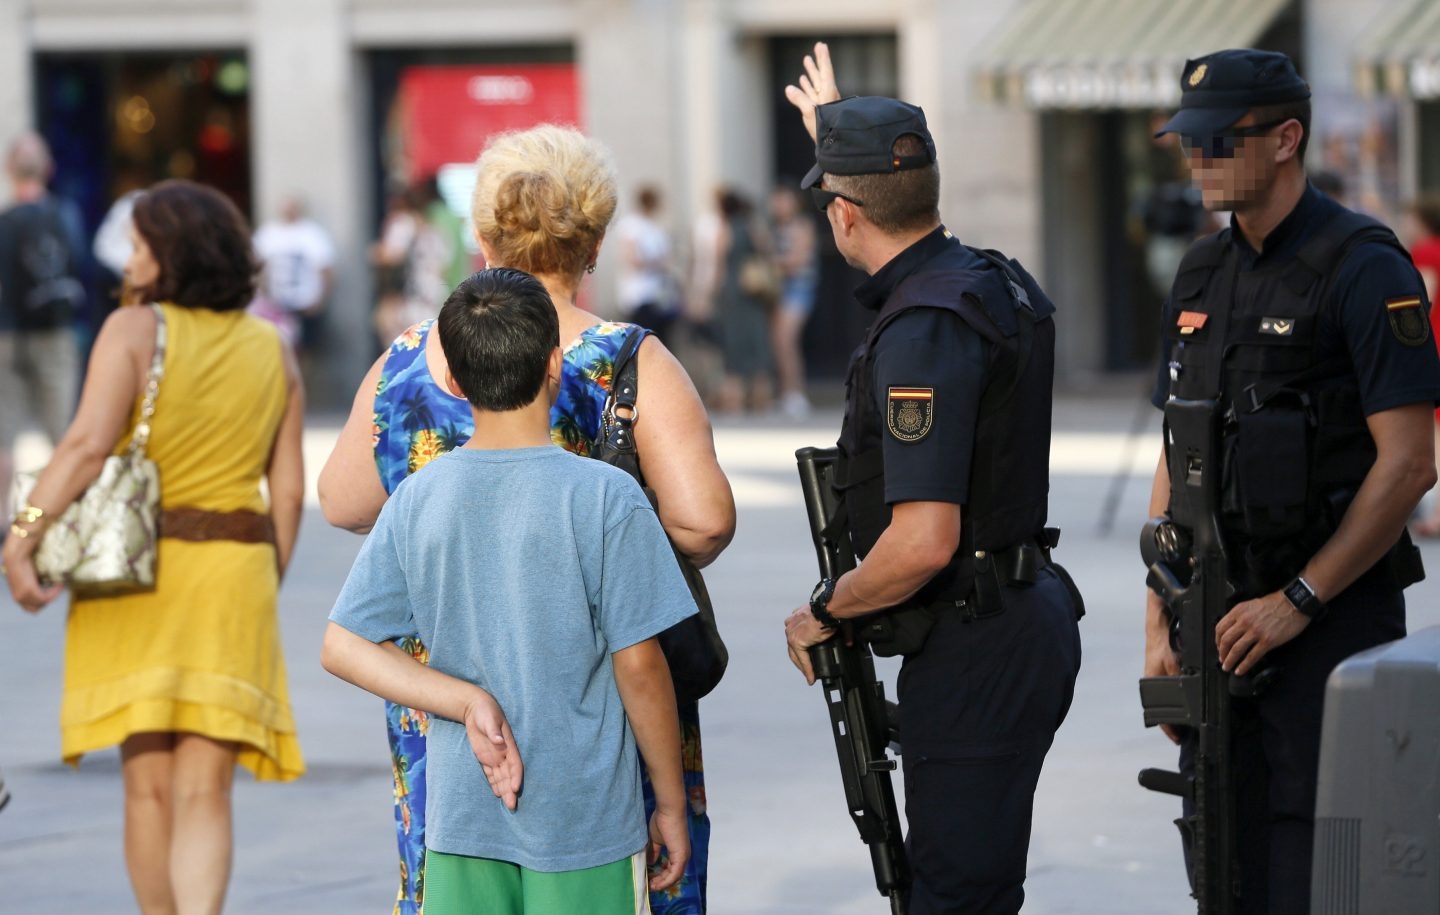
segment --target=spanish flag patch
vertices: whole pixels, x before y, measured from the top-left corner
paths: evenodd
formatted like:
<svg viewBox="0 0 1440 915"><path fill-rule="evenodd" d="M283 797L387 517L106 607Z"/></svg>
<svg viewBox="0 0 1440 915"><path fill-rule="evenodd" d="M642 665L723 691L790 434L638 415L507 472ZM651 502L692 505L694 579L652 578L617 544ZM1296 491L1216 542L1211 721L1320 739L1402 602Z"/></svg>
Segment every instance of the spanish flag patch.
<svg viewBox="0 0 1440 915"><path fill-rule="evenodd" d="M926 436L932 428L934 392L933 388L890 386L888 390L887 409L887 427L892 436L900 441L908 443L918 442Z"/></svg>
<svg viewBox="0 0 1440 915"><path fill-rule="evenodd" d="M1384 302L1392 332L1399 341L1408 346L1420 346L1429 339L1430 329L1429 319L1424 310L1422 297L1417 294L1397 297L1387 298Z"/></svg>

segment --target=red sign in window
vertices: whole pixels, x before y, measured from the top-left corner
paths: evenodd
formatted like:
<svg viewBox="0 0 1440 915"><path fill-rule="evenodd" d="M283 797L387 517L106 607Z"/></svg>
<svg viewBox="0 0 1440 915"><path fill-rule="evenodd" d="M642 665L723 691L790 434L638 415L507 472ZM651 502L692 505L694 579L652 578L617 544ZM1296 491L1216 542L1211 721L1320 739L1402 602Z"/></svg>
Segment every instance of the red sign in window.
<svg viewBox="0 0 1440 915"><path fill-rule="evenodd" d="M485 66L419 66L407 68L402 75L397 99L404 140L408 177L413 180L436 174L446 164L473 163L491 135L548 122L583 127L578 72L574 64L521 64Z"/></svg>

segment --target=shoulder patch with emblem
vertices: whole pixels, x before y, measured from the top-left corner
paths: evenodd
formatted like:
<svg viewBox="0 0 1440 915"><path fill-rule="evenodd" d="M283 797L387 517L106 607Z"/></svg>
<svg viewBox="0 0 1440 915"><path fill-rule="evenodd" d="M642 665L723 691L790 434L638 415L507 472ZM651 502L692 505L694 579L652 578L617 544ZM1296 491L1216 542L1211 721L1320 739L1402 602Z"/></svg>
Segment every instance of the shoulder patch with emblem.
<svg viewBox="0 0 1440 915"><path fill-rule="evenodd" d="M933 420L933 409L934 389L930 388L890 386L888 392L886 417L888 430L897 440L908 443L919 442L931 431Z"/></svg>
<svg viewBox="0 0 1440 915"><path fill-rule="evenodd" d="M1418 294L1385 299L1385 305L1392 333L1399 341L1408 346L1418 346L1423 344L1429 339L1430 329L1429 320L1422 307L1422 299Z"/></svg>

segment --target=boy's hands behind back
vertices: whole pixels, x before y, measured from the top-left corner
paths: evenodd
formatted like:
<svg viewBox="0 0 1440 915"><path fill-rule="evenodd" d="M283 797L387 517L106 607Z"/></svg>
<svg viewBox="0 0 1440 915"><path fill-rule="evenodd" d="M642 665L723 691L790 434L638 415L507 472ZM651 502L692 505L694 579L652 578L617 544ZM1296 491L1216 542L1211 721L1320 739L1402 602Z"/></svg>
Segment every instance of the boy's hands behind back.
<svg viewBox="0 0 1440 915"><path fill-rule="evenodd" d="M523 765L514 736L502 709L488 692L479 689L477 697L465 707L464 723L472 750L480 764L493 793L511 810L515 810L523 779Z"/></svg>

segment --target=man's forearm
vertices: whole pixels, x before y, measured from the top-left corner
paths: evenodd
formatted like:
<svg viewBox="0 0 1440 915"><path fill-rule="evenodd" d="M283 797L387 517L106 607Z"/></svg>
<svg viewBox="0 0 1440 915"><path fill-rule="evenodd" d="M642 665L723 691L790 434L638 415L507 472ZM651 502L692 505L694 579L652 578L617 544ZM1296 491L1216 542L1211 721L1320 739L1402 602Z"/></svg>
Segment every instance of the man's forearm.
<svg viewBox="0 0 1440 915"><path fill-rule="evenodd" d="M484 691L476 685L433 669L419 662L393 643L373 643L332 622L327 629L322 648L321 663L327 671L382 698L403 706L419 709L451 721L463 721L467 707Z"/></svg>
<svg viewBox="0 0 1440 915"><path fill-rule="evenodd" d="M681 759L679 722L673 684L665 658L657 640L653 638L614 653L612 657L617 687L640 753L644 760L654 788L658 807L670 813L680 813L685 809L686 801Z"/></svg>
<svg viewBox="0 0 1440 915"><path fill-rule="evenodd" d="M1321 601L1328 601L1343 591L1384 556L1398 539L1421 496L1429 487L1422 484L1424 473L1408 473L1402 468L1383 468L1378 461L1367 476L1336 531L1306 565L1301 574L1314 590Z"/></svg>
<svg viewBox="0 0 1440 915"><path fill-rule="evenodd" d="M1421 497L1434 485L1436 476L1433 433L1434 421L1430 403L1418 403L1376 413L1366 419L1378 454L1335 533L1308 562L1301 573L1322 602L1333 598L1347 588L1392 548Z"/></svg>
<svg viewBox="0 0 1440 915"><path fill-rule="evenodd" d="M952 560L960 538L960 507L957 503L898 503L892 511L892 522L881 535L860 566L840 578L828 607L830 613L838 618L854 618L897 606L913 596Z"/></svg>

